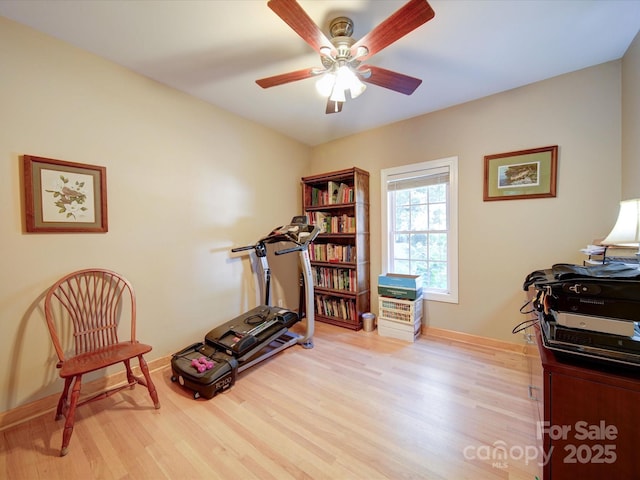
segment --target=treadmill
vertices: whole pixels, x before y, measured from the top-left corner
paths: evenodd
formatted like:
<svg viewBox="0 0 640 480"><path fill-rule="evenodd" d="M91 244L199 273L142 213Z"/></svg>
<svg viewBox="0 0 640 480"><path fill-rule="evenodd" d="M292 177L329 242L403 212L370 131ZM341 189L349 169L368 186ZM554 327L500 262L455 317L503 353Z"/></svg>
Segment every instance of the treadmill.
<svg viewBox="0 0 640 480"><path fill-rule="evenodd" d="M313 282L308 249L311 242L317 237L319 230L315 225L308 225L306 216L295 216L289 224L277 227L253 245L234 248L231 252L253 251L260 262L265 298L264 303L214 328L206 334L203 342L195 343L174 354L172 358L172 380L193 391L194 398L211 398L234 385L237 374L291 346L298 344L307 349L313 348L314 320L314 301ZM295 311L270 305L270 291L271 273L267 258L267 244L284 244L284 248L273 251L275 255L297 253L301 272L299 310ZM303 333L296 333L288 330L301 320L305 326Z"/></svg>

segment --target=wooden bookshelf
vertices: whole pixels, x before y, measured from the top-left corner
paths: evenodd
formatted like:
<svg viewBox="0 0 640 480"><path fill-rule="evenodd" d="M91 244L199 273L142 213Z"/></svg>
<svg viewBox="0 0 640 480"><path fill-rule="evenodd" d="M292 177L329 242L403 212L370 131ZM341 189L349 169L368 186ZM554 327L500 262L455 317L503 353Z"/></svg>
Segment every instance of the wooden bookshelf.
<svg viewBox="0 0 640 480"><path fill-rule="evenodd" d="M315 320L356 330L362 329L362 314L370 311L370 262L369 257L370 245L369 222L369 173L356 167L302 178L303 209L310 223L315 223L322 230L309 249L312 272L314 278Z"/></svg>

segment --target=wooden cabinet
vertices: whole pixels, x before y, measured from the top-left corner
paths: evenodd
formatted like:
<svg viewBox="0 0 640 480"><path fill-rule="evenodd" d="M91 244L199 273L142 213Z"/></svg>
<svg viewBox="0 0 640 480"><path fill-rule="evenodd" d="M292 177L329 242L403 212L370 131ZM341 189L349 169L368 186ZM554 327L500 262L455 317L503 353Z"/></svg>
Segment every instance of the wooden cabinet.
<svg viewBox="0 0 640 480"><path fill-rule="evenodd" d="M369 253L370 245L369 222L369 173L356 167L302 178L303 209L310 223L314 223L320 227L321 232L309 249L312 273L314 277L315 303L315 320L357 330L362 329L362 314L370 311L370 266Z"/></svg>
<svg viewBox="0 0 640 480"><path fill-rule="evenodd" d="M640 458L637 452L640 445L640 428L636 410L640 404L640 369L590 362L578 356L560 355L544 347L538 329L537 340L540 353L543 376L544 422L538 426L544 448L549 460L544 467L544 480L562 480L575 478L580 480L623 479L640 479Z"/></svg>

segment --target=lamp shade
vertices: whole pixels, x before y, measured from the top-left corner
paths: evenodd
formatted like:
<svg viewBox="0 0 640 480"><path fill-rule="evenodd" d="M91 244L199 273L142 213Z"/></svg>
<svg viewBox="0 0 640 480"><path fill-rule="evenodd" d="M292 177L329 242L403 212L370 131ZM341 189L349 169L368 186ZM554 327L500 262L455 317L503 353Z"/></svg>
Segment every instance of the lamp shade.
<svg viewBox="0 0 640 480"><path fill-rule="evenodd" d="M603 245L609 245L638 247L640 244L640 199L629 200L621 201L617 220L612 230L606 238L600 243Z"/></svg>
<svg viewBox="0 0 640 480"><path fill-rule="evenodd" d="M327 73L321 77L316 83L316 88L319 94L324 97L329 97L331 94L334 87L335 82L336 78L335 74L331 73Z"/></svg>
<svg viewBox="0 0 640 480"><path fill-rule="evenodd" d="M345 94L343 89L339 88L339 87L336 82L333 88L332 92L329 98L333 102L345 102L346 100Z"/></svg>

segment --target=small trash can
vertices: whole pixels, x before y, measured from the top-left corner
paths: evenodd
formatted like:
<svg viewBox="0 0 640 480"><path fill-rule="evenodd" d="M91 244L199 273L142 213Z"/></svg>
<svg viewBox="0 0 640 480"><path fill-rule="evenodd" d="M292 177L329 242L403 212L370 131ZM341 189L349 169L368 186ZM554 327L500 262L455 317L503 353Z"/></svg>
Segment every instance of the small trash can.
<svg viewBox="0 0 640 480"><path fill-rule="evenodd" d="M364 313L363 315L362 313L363 324L363 328L365 332L371 332L375 330L376 326L375 318L375 314L371 313Z"/></svg>

